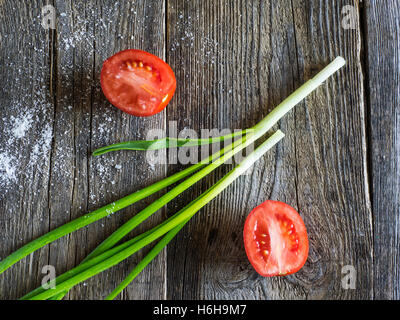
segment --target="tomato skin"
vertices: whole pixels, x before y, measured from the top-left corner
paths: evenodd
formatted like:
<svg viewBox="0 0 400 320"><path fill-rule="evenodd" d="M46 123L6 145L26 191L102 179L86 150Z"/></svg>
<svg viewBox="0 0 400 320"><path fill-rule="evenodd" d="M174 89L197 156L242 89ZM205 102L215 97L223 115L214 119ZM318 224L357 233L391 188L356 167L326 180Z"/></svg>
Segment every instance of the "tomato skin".
<svg viewBox="0 0 400 320"><path fill-rule="evenodd" d="M254 269L262 276L266 277L277 276L281 276L295 273L301 269L307 260L309 248L308 238L306 228L301 217L294 208L282 202L270 200L268 200L263 203L252 210L246 220L243 233L244 245L247 256Z"/></svg>
<svg viewBox="0 0 400 320"><path fill-rule="evenodd" d="M101 85L104 94L110 103L124 112L138 117L150 116L160 112L165 108L175 93L176 87L176 79L173 71L168 64L156 56L145 51L134 49L128 49L119 52L104 61L100 77Z"/></svg>

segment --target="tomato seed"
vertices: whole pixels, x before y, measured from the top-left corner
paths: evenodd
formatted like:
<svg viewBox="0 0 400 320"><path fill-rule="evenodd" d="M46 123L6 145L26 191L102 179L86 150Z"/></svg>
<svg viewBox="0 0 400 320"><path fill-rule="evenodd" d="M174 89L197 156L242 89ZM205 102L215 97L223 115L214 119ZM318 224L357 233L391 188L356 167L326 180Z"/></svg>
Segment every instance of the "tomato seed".
<svg viewBox="0 0 400 320"><path fill-rule="evenodd" d="M261 252L261 257L266 261L268 260L270 253L270 239L269 234L264 231L266 230L261 230L258 227L255 231L254 236L254 240L256 245L259 252Z"/></svg>
<svg viewBox="0 0 400 320"><path fill-rule="evenodd" d="M276 217L280 220L280 224L282 231L283 235L284 234L286 233L289 239L290 249L292 251L297 251L299 247L298 243L299 243L298 237L296 233L296 230L293 223L287 218L280 215Z"/></svg>

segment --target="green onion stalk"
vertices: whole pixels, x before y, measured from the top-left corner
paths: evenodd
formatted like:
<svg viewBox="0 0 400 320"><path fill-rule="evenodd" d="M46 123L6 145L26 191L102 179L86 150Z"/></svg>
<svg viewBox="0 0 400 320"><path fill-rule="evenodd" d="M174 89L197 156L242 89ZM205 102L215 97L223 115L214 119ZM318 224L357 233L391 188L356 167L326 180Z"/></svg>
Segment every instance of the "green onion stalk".
<svg viewBox="0 0 400 320"><path fill-rule="evenodd" d="M131 245L108 258L82 271L78 272L74 269L81 268L79 266L69 271L69 278L61 282L56 278L55 283L57 284L55 288L46 290L34 296L29 298L29 300L41 300L50 298L69 289L74 286L107 269L108 269L124 260L136 252L170 231L174 230L170 235L170 237L178 232L175 228L179 229L202 208L224 190L241 175L268 150L284 137L284 134L279 130L257 148L238 165L208 190L193 201L172 218L168 220L165 224Z"/></svg>

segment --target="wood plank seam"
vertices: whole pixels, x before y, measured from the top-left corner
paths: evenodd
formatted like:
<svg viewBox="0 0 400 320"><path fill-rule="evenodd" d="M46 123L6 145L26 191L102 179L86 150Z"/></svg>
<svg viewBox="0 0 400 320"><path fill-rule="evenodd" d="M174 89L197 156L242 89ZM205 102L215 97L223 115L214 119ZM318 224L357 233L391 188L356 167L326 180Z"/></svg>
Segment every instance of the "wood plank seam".
<svg viewBox="0 0 400 320"><path fill-rule="evenodd" d="M367 16L366 5L368 5L361 0L357 4L357 6L359 13L360 39L361 39L359 55L360 55L360 65L363 81L364 115L365 113L364 122L365 152L364 158L365 164L364 168L365 170L365 179L367 202L369 204L370 216L371 231L373 239L375 238L374 229L373 198L372 168L371 137L371 116L369 111L371 106L370 103L369 72L368 49L368 39ZM372 276L372 300L374 299L375 291L374 276ZM374 269L374 246L372 246L372 273Z"/></svg>

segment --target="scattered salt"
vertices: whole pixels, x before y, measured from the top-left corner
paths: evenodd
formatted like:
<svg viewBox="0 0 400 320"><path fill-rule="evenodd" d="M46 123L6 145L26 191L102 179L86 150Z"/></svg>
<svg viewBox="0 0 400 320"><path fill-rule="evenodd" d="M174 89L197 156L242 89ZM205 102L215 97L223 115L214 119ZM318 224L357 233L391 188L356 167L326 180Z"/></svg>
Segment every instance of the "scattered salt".
<svg viewBox="0 0 400 320"><path fill-rule="evenodd" d="M0 153L0 184L2 185L6 184L11 181L15 181L16 179L16 167L12 164L15 162L15 158L3 152L4 153Z"/></svg>
<svg viewBox="0 0 400 320"><path fill-rule="evenodd" d="M199 49L190 53L195 57L196 63L213 64L219 63L221 65L225 63L219 60L219 42L212 38L208 36L203 33L200 33L194 24L199 17L198 15L195 20L190 16L185 17L181 12L178 16L179 20L177 22L175 27L176 33L175 39L171 42L170 47L170 51L175 51L182 47L194 48L196 43Z"/></svg>
<svg viewBox="0 0 400 320"><path fill-rule="evenodd" d="M8 116L2 118L2 130L0 133L0 141L2 141L0 148L0 197L6 194L7 192L20 186L20 179L23 178L31 179L33 174L39 174L43 172L49 163L51 143L53 134L52 127L49 123L42 124L43 115L47 112L49 105L39 94L34 101L30 101L28 106L23 103L24 97L22 96L21 101L17 101L10 103L7 109ZM31 139L35 136L35 140Z"/></svg>
<svg viewBox="0 0 400 320"><path fill-rule="evenodd" d="M30 129L32 122L33 115L32 113L28 113L20 117L16 118L12 116L11 119L14 123L13 125L12 132L13 136L17 139L20 139L24 137L26 132Z"/></svg>

